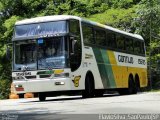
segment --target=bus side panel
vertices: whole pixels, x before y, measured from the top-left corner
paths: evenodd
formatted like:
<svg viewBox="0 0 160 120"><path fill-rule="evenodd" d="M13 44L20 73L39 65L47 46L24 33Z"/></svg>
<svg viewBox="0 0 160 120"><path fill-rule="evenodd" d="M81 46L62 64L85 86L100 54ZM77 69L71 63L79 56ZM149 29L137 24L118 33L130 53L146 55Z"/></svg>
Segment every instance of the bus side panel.
<svg viewBox="0 0 160 120"><path fill-rule="evenodd" d="M128 55L131 56L135 60L134 63L126 63L120 64L118 63L118 59L114 51L106 50L94 47L93 49L96 59L97 64L100 74L104 88L128 88L128 79L130 74L132 74L134 79L135 79L136 74L138 74L140 83L140 87L144 87L147 86L147 70L146 65L138 65L138 64L137 60L141 58L146 59L145 57L141 57L133 55ZM117 53L122 55L125 53ZM127 57L127 54L126 55Z"/></svg>
<svg viewBox="0 0 160 120"><path fill-rule="evenodd" d="M95 55L93 51L92 47L86 46L88 47L84 47L83 52L82 69L81 71L83 72L85 77L86 77L87 72L89 71L93 74L95 86L95 89L103 89L105 88L103 82L102 82L100 74L98 68ZM107 84L106 82L105 86Z"/></svg>
<svg viewBox="0 0 160 120"><path fill-rule="evenodd" d="M114 75L112 69L112 65L110 63L109 57L106 50L101 49L99 48L93 47L93 49L96 60L99 71L103 85L105 89L110 88L116 88L116 84Z"/></svg>
<svg viewBox="0 0 160 120"><path fill-rule="evenodd" d="M112 65L112 70L114 75L117 88L128 88L128 81L130 73L132 76L133 74L133 78L134 80L136 79L135 76L138 75L140 84L140 87L146 87L147 85L147 71L146 58L144 57L135 55L131 55L123 53L115 52L109 50L107 51L108 53L108 57L109 55L110 62ZM123 61L121 64L118 59L119 59L118 56L121 55L124 57L124 56L128 57L128 59L123 59ZM143 60L141 59L145 60L145 63L143 64L139 63L138 60ZM129 58L134 58L132 59L128 60L130 59Z"/></svg>
<svg viewBox="0 0 160 120"><path fill-rule="evenodd" d="M140 87L146 87L148 85L147 74L147 69L142 69L140 80L141 80L140 83Z"/></svg>
<svg viewBox="0 0 160 120"><path fill-rule="evenodd" d="M98 66L102 81L103 81L103 85L104 85L106 89L111 88L119 88L128 87L128 81L127 67L123 66L118 66L116 60L115 56L113 51L109 51L108 49L108 51L103 49L94 48L94 51L96 58ZM127 85L124 85L124 82L127 83Z"/></svg>
<svg viewBox="0 0 160 120"><path fill-rule="evenodd" d="M123 66L121 66L117 65L116 59L113 51L108 50L107 53L109 57L110 65L111 63L114 79L115 77L116 88L122 88L126 86L124 84L127 82L128 78L127 67ZM126 87L128 87L127 85Z"/></svg>
<svg viewBox="0 0 160 120"><path fill-rule="evenodd" d="M84 90L85 88L85 79L88 71L89 71L93 74L95 86L95 89L103 89L105 88L103 83L102 82L98 68L96 61L96 59L94 53L92 49L93 48L88 46L86 47L81 47L83 48L82 51L82 61L80 67L76 70L71 72L71 78L73 82L72 81L71 88L73 90ZM77 79L78 78L80 79Z"/></svg>

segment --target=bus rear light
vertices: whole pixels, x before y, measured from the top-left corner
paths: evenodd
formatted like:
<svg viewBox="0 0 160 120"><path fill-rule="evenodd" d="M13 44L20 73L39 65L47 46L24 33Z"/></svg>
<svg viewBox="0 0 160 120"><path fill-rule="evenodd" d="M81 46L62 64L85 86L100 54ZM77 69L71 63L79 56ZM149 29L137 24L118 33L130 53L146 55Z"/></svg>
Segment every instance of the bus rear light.
<svg viewBox="0 0 160 120"><path fill-rule="evenodd" d="M18 87L20 88L16 88L16 91L24 91L24 88L22 87Z"/></svg>
<svg viewBox="0 0 160 120"><path fill-rule="evenodd" d="M24 89L22 85L15 85L16 92L17 91L24 91Z"/></svg>

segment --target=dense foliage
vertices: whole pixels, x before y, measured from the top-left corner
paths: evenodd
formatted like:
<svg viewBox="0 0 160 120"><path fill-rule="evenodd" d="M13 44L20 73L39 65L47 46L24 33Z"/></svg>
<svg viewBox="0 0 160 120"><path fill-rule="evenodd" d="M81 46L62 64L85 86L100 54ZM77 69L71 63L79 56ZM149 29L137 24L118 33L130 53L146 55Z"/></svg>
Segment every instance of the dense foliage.
<svg viewBox="0 0 160 120"><path fill-rule="evenodd" d="M47 1L41 0L0 0L0 58L0 98L7 98L8 96L11 80L11 62L7 61L6 56L6 43L12 40L12 36L14 23L18 20L40 16L53 15L62 14L66 14L80 16L92 20L108 25L130 32L139 34L143 36L146 41L147 48L147 52L149 55L149 50L151 50L152 61L154 70L158 70L157 63L160 56L159 52L160 26L160 11L160 4L159 0L45 0Z"/></svg>

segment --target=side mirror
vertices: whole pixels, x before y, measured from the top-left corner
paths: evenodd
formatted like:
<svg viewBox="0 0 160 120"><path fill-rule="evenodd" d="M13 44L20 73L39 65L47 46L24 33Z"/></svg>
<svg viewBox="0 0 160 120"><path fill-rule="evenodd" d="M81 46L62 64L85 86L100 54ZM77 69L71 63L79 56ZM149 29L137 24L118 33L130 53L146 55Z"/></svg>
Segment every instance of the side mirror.
<svg viewBox="0 0 160 120"><path fill-rule="evenodd" d="M10 60L11 58L11 50L10 45L13 45L11 44L7 44L6 52L6 56L7 60Z"/></svg>
<svg viewBox="0 0 160 120"><path fill-rule="evenodd" d="M69 38L71 39L72 46L72 50L71 55L74 55L75 51L75 44L77 43L77 39L76 41L74 37Z"/></svg>
<svg viewBox="0 0 160 120"><path fill-rule="evenodd" d="M72 43L72 51L74 54L75 50L75 45L77 41L78 40L73 40Z"/></svg>
<svg viewBox="0 0 160 120"><path fill-rule="evenodd" d="M157 64L159 64L160 66L160 60L157 60Z"/></svg>

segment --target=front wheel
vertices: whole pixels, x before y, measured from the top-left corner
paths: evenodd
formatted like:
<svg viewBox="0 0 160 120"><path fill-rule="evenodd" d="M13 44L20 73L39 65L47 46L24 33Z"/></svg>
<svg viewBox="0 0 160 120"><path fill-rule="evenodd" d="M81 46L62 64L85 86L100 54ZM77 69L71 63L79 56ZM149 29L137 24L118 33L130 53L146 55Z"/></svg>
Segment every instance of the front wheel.
<svg viewBox="0 0 160 120"><path fill-rule="evenodd" d="M39 101L45 101L46 99L46 94L44 93L39 93Z"/></svg>
<svg viewBox="0 0 160 120"><path fill-rule="evenodd" d="M103 97L104 90L97 89L99 90L95 90L95 96L98 97Z"/></svg>
<svg viewBox="0 0 160 120"><path fill-rule="evenodd" d="M94 85L94 81L93 77L90 76L92 75L87 75L85 81L85 89L86 90L82 91L82 97L85 98L89 98L94 97L94 89L95 91Z"/></svg>

